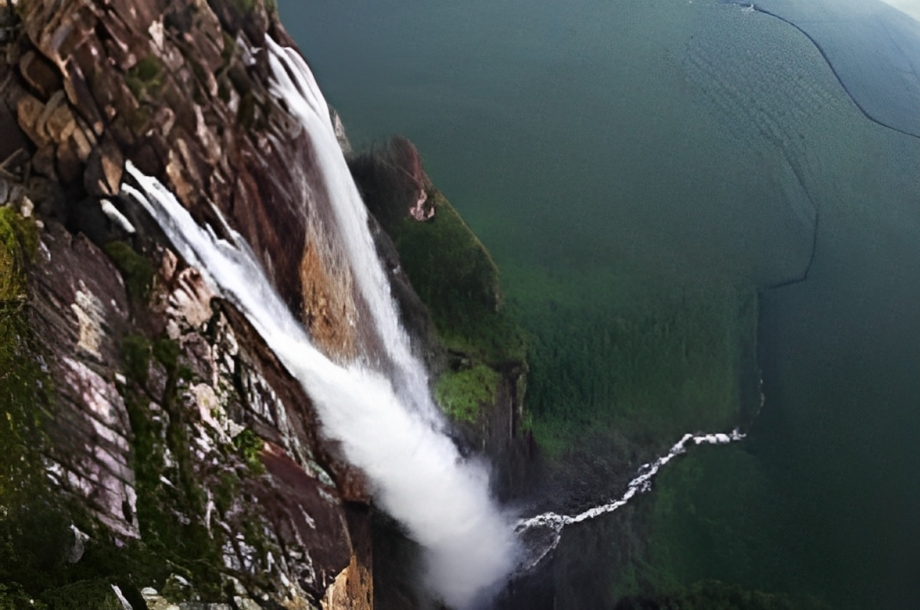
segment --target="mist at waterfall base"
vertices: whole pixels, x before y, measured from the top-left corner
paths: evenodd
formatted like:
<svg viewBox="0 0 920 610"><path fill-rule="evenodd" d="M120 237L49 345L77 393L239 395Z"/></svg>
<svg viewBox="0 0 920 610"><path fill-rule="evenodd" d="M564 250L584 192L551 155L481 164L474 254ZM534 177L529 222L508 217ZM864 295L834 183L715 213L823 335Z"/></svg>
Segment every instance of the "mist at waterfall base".
<svg viewBox="0 0 920 610"><path fill-rule="evenodd" d="M275 292L244 239L232 232L235 243L219 240L209 228L201 228L164 185L128 165L128 172L139 188L124 184L124 192L139 202L156 221L185 260L199 270L214 290L237 306L315 403L325 436L341 442L346 459L366 473L372 485L375 501L406 528L409 536L423 547L426 559L425 584L452 607L462 610L486 603L516 563L516 544L509 517L499 511L490 496L488 470L483 464L462 459L452 441L442 431L427 393L426 376L418 363L399 353L396 335L387 344L403 366L419 368L402 376L424 385L397 391L391 380L362 364L336 365L313 346L307 334ZM299 114L322 160L318 162L337 207L361 205L348 174L323 101L305 65L294 54L268 41L277 92L290 104L310 99L313 109L326 114L323 120L305 106ZM402 333L386 283L373 283L374 276L383 277L362 211L337 209L337 213L350 214L356 222L351 228L366 235L342 235L348 241L352 264L374 265L378 269L355 269L362 289L377 308L378 330Z"/></svg>

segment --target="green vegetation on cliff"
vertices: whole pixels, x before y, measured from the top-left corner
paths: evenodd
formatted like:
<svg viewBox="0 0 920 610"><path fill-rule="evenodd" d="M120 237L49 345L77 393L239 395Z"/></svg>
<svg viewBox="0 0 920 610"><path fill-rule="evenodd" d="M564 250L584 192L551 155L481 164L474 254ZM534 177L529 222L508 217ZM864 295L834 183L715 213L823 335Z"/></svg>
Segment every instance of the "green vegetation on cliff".
<svg viewBox="0 0 920 610"><path fill-rule="evenodd" d="M448 349L466 354L482 362L495 365L525 359L524 343L519 328L503 307L498 269L485 248L441 193L435 190L428 195L435 215L429 220L421 222L407 216L388 231L396 244L405 271L417 292L428 307L442 340Z"/></svg>
<svg viewBox="0 0 920 610"><path fill-rule="evenodd" d="M499 379L499 374L484 364L478 364L472 367L447 372L441 376L436 385L435 396L438 402L449 416L456 420L475 424L481 404L493 404L496 399L496 395Z"/></svg>
<svg viewBox="0 0 920 610"><path fill-rule="evenodd" d="M129 297L137 303L144 302L149 295L153 278L153 268L150 261L145 257L139 254L126 243L121 241L114 241L105 245L104 251L112 260L123 276Z"/></svg>
<svg viewBox="0 0 920 610"><path fill-rule="evenodd" d="M38 233L32 221L20 217L12 208L0 207L0 448L0 610L122 610L113 584L137 607L144 607L139 588L153 585L166 595L175 574L193 583L194 593L206 600L228 599L222 549L227 534L206 525L209 499L199 472L193 468L193 441L190 434L198 414L181 403L182 393L195 378L181 359L179 345L165 337L150 339L140 333L127 336L121 346L123 381L118 384L129 414L132 469L136 475L137 509L141 539L114 540L112 532L79 502L49 487L45 459L49 454L44 424L55 419L56 407L52 400L54 380L46 373L50 355L43 353L30 325L28 268L38 245ZM230 465L208 481L216 516L225 514L238 499L244 479L264 472L258 456L261 441L247 429L220 456ZM149 260L118 241L105 248L122 272L134 306L144 308L153 276ZM247 541L262 553L262 533L255 527L245 532ZM211 467L225 466L212 461Z"/></svg>
<svg viewBox="0 0 920 610"><path fill-rule="evenodd" d="M132 543L132 553L150 559L145 571L145 583L163 583L174 572L191 581L206 598L219 599L221 595L221 537L209 531L197 516L205 514L208 499L192 468L191 441L189 437L189 412L179 402L180 382L183 374L177 362L178 345L166 338L151 341L141 335L131 335L121 344L126 381L119 389L125 400L132 431L132 467L136 476L137 516L142 542ZM151 368L165 375L165 388L161 397L153 393L149 379ZM193 519L178 519L176 515L192 515ZM151 396L163 406L154 408Z"/></svg>
<svg viewBox="0 0 920 610"><path fill-rule="evenodd" d="M7 522L13 506L23 499L30 485L40 478L41 423L45 416L47 382L37 359L28 323L26 267L34 252L37 241L35 227L31 222L22 218L10 207L0 207L0 446L2 450L0 460L0 520Z"/></svg>
<svg viewBox="0 0 920 610"><path fill-rule="evenodd" d="M23 596L21 580L34 580L43 567L54 560L53 554L40 535L30 540L31 529L38 524L43 528L34 533L39 534L49 531L41 518L46 512L44 499L40 496L42 475L41 454L42 441L41 426L46 414L46 380L35 357L33 341L28 325L26 268L36 245L36 232L32 223L22 218L10 207L0 207L0 448L0 584L0 608L16 608Z"/></svg>
<svg viewBox="0 0 920 610"><path fill-rule="evenodd" d="M522 366L527 356L523 333L503 302L498 268L487 250L440 191L430 184L414 146L404 139L395 138L385 150L352 159L351 169L368 207L396 246L402 267L416 292L428 309L440 340L451 356L451 368L436 382L436 398L446 413L456 420L471 423L477 421L481 405L494 403L500 370L509 366Z"/></svg>

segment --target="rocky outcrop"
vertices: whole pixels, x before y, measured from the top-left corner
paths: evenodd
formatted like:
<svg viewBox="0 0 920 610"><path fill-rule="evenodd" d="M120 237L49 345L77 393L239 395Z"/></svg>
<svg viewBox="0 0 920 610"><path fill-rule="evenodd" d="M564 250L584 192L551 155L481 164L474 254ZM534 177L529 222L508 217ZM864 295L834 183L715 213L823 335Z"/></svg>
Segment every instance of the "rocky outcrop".
<svg viewBox="0 0 920 610"><path fill-rule="evenodd" d="M5 101L18 126L15 139L0 154L24 164L29 158L31 171L63 187L71 203L48 202L43 212L64 217L68 226L96 238L104 221L98 201L118 196L125 162L131 160L143 173L160 178L199 221L225 233L230 228L240 233L252 247L284 299L328 350L347 356L359 347L368 351L371 334L351 330L363 307L348 280L348 270L341 244L330 236L328 195L321 187L304 194L304 184L316 183L313 145L300 127L268 91L270 69L266 53L261 52L266 36L284 45L294 46L271 7L260 1L157 0L138 6L135 2L58 2L22 0L16 5L22 37L7 48ZM88 199L83 206L72 205L74 198Z"/></svg>
<svg viewBox="0 0 920 610"><path fill-rule="evenodd" d="M31 273L31 329L40 339L55 387L45 465L55 487L78 499L103 527L92 532L91 539L111 535L114 545L126 545L138 560L164 561L201 594L221 595L228 582L241 587L241 595L256 598L268 592L285 600L317 601L352 560L353 553L347 528L345 501L365 499L359 486L350 485L346 467L323 453L309 400L238 315L225 304L216 304L194 269L185 267L165 248L152 256L161 263L148 278L146 307L129 291L135 272L121 254L114 257L128 275L126 280L109 258L85 237L72 235L54 222L45 229ZM151 574L146 586L155 586L171 573ZM347 483L336 486L334 475Z"/></svg>

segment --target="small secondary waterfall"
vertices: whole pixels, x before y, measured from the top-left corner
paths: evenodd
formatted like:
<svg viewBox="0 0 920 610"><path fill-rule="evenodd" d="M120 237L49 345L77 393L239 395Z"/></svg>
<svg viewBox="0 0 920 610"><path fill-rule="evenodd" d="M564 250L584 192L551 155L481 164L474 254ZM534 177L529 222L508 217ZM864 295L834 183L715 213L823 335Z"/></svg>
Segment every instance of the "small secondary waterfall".
<svg viewBox="0 0 920 610"><path fill-rule="evenodd" d="M217 237L210 227L200 227L167 187L127 163L127 173L137 185L123 184L123 192L138 201L152 216L187 263L196 267L210 286L241 311L315 403L325 435L341 443L346 459L366 473L372 484L376 502L406 527L411 537L425 549L427 562L426 583L452 607L464 609L482 601L494 587L500 586L515 565L518 546L510 518L500 512L490 496L488 470L482 463L464 460L451 440L443 432L443 422L429 395L426 371L410 351L409 339L399 323L388 282L376 254L366 212L336 140L325 102L306 64L293 50L282 48L269 39L266 43L274 79L270 88L302 123L315 147L321 184L331 199L338 231L363 298L367 301L375 327L396 370L393 380L359 362L340 366L314 347L307 333L279 297L244 238L231 230L232 243Z"/></svg>
<svg viewBox="0 0 920 610"><path fill-rule="evenodd" d="M662 467L678 456L686 453L688 444L698 445L723 445L743 440L746 436L736 429L730 434L721 433L702 435L687 434L665 455L650 463L642 465L638 470L639 474L628 484L626 492L618 499L589 509L579 514L572 516L548 512L518 521L515 530L525 546L524 559L518 564L517 573L526 573L535 567L559 545L564 526L584 522L615 511L625 505L637 495L651 490L651 483Z"/></svg>

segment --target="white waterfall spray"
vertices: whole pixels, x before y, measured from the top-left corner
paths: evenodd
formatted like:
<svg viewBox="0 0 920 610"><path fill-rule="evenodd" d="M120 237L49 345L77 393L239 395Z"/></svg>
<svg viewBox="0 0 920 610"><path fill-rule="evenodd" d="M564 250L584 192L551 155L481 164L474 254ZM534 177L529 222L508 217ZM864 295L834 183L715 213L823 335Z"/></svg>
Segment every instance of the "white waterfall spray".
<svg viewBox="0 0 920 610"><path fill-rule="evenodd" d="M339 146L327 103L304 59L293 49L282 47L266 36L265 42L273 78L270 84L270 91L302 125L314 145L318 177L314 188L324 188L331 201L338 234L345 249L360 291L370 309L374 325L401 379L397 380L397 391L425 416L438 423L438 411L431 400L425 370L412 353L408 337L400 325L388 280L377 256L372 237L368 229L368 214Z"/></svg>
<svg viewBox="0 0 920 610"><path fill-rule="evenodd" d="M565 526L587 521L615 511L624 506L638 494L650 492L652 481L662 467L678 456L686 453L688 444L699 445L723 445L743 440L747 436L736 429L730 434L721 433L702 435L687 434L665 455L650 463L642 465L638 470L639 475L628 484L627 491L618 499L602 505L594 507L574 516L564 515L551 512L520 520L514 530L524 542L527 549L524 559L518 567L518 573L526 573L535 567L558 546Z"/></svg>
<svg viewBox="0 0 920 610"><path fill-rule="evenodd" d="M428 562L426 581L451 607L466 608L476 604L492 587L502 583L515 564L516 541L509 521L498 511L489 494L488 471L480 464L464 461L451 441L415 410L402 403L389 379L360 365L339 366L313 346L307 334L276 293L245 240L233 232L233 244L216 237L211 227L200 227L170 191L155 179L147 176L128 163L127 171L139 188L123 184L123 192L137 200L157 222L173 245L189 264L197 267L211 288L236 305L314 401L326 436L341 442L347 460L365 472L373 484L377 503L406 527L411 537L425 549ZM399 325L393 320L386 320L391 330ZM369 240L363 240L364 247L373 248Z"/></svg>

